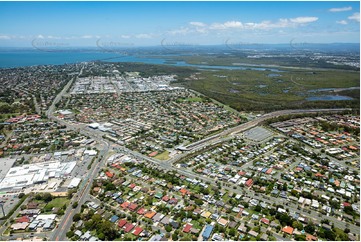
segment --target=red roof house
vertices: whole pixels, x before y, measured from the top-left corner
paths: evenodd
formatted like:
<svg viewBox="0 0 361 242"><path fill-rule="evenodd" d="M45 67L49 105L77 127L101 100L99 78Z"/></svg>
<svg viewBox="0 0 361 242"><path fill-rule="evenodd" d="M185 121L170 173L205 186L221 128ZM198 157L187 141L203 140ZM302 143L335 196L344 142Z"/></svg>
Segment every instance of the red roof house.
<svg viewBox="0 0 361 242"><path fill-rule="evenodd" d="M140 208L137 212L137 214L142 215L145 213L145 209L144 208Z"/></svg>
<svg viewBox="0 0 361 242"><path fill-rule="evenodd" d="M351 206L351 204L347 202L343 202L343 206L346 207Z"/></svg>
<svg viewBox="0 0 361 242"><path fill-rule="evenodd" d="M136 227L133 232L134 235L138 236L143 230L141 227Z"/></svg>
<svg viewBox="0 0 361 242"><path fill-rule="evenodd" d="M126 201L124 202L120 205L123 209L126 209L129 205L130 203Z"/></svg>
<svg viewBox="0 0 361 242"><path fill-rule="evenodd" d="M262 218L260 221L263 223L268 225L270 222L267 218Z"/></svg>
<svg viewBox="0 0 361 242"><path fill-rule="evenodd" d="M122 219L118 221L118 227L122 228L127 222L125 219Z"/></svg>
<svg viewBox="0 0 361 242"><path fill-rule="evenodd" d="M247 187L248 187L252 186L253 182L253 180L251 178L247 180L245 184Z"/></svg>
<svg viewBox="0 0 361 242"><path fill-rule="evenodd" d="M293 228L289 226L285 226L282 230L282 232L292 235L293 233L294 228L293 230Z"/></svg>
<svg viewBox="0 0 361 242"><path fill-rule="evenodd" d="M128 207L128 209L132 210L130 211L135 211L138 206L137 204L133 203L131 203Z"/></svg>
<svg viewBox="0 0 361 242"><path fill-rule="evenodd" d="M183 231L183 232L188 233L189 233L192 227L192 225L188 223L187 223L184 228Z"/></svg>
<svg viewBox="0 0 361 242"><path fill-rule="evenodd" d="M126 223L124 226L124 231L127 233L131 231L135 226L134 225L130 223Z"/></svg>
<svg viewBox="0 0 361 242"><path fill-rule="evenodd" d="M108 171L105 173L107 177L111 178L115 175L114 174Z"/></svg>

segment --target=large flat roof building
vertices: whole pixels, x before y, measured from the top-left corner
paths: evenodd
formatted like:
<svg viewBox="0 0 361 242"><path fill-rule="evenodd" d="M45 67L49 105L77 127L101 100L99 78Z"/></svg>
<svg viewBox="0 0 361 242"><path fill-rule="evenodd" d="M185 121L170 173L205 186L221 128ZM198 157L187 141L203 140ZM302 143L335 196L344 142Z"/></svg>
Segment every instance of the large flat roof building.
<svg viewBox="0 0 361 242"><path fill-rule="evenodd" d="M50 162L45 162L25 165L11 168L6 175L0 182L0 191L6 190L17 189L21 189L32 185L45 182L50 178L61 178L65 176L69 175L76 165L76 162L56 162L52 161Z"/></svg>

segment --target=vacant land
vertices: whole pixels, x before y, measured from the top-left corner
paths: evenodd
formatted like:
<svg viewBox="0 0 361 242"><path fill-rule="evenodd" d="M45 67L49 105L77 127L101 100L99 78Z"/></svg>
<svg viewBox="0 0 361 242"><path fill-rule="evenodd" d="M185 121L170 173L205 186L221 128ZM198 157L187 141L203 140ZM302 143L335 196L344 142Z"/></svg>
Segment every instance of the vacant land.
<svg viewBox="0 0 361 242"><path fill-rule="evenodd" d="M65 198L55 198L46 205L45 208L46 210L50 210L54 208L59 208L59 209L63 207L64 205L68 205L69 201L69 199L68 199L64 197Z"/></svg>
<svg viewBox="0 0 361 242"><path fill-rule="evenodd" d="M262 71L250 70L205 70L196 75L194 80L180 83L185 87L193 89L234 108L238 110L265 110L265 111L289 108L297 108L304 107L308 108L319 107L359 107L359 89L360 83L359 72L353 71L339 71L335 70L321 71L314 71L294 69L285 69L278 72L273 72L269 70ZM332 96L333 101L307 101L308 97ZM344 95L354 99L352 100L339 100ZM346 88L355 88L350 90Z"/></svg>
<svg viewBox="0 0 361 242"><path fill-rule="evenodd" d="M168 160L169 158L169 151L165 151L163 152L160 154L159 154L153 158L160 160Z"/></svg>

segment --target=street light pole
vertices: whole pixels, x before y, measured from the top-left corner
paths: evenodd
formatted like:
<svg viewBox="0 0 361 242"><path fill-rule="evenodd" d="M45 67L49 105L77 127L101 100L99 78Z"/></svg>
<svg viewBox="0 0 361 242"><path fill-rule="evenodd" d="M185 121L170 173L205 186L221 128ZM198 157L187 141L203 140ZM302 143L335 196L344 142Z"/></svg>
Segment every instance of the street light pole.
<svg viewBox="0 0 361 242"><path fill-rule="evenodd" d="M4 202L2 201L0 201L0 205L2 209L3 217L5 217L5 216L4 207L3 209Z"/></svg>

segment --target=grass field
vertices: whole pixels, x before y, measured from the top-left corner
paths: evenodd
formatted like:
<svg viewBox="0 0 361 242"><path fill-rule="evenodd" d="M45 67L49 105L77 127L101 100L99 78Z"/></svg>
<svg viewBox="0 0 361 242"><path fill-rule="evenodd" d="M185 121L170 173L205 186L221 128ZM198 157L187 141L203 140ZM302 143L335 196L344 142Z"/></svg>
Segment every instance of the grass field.
<svg viewBox="0 0 361 242"><path fill-rule="evenodd" d="M165 151L155 156L154 158L160 160L168 160L170 158L169 155L169 151Z"/></svg>
<svg viewBox="0 0 361 242"><path fill-rule="evenodd" d="M62 208L64 204L68 205L69 203L69 199L65 198L54 198L53 200L48 203L45 207L45 209L50 209L55 207L58 208Z"/></svg>
<svg viewBox="0 0 361 242"><path fill-rule="evenodd" d="M206 70L197 75L197 79L181 83L183 86L194 90L240 111L245 110L273 110L290 108L309 107L332 107L359 106L359 95L357 95L358 90L338 92L332 90L322 91L316 91L317 89L332 88L342 88L359 87L360 83L359 72L353 71L330 70L326 71L314 71L294 69L286 69L281 72L246 70L214 70L210 71ZM347 101L306 101L307 97L322 95L343 95L349 93L355 100Z"/></svg>

